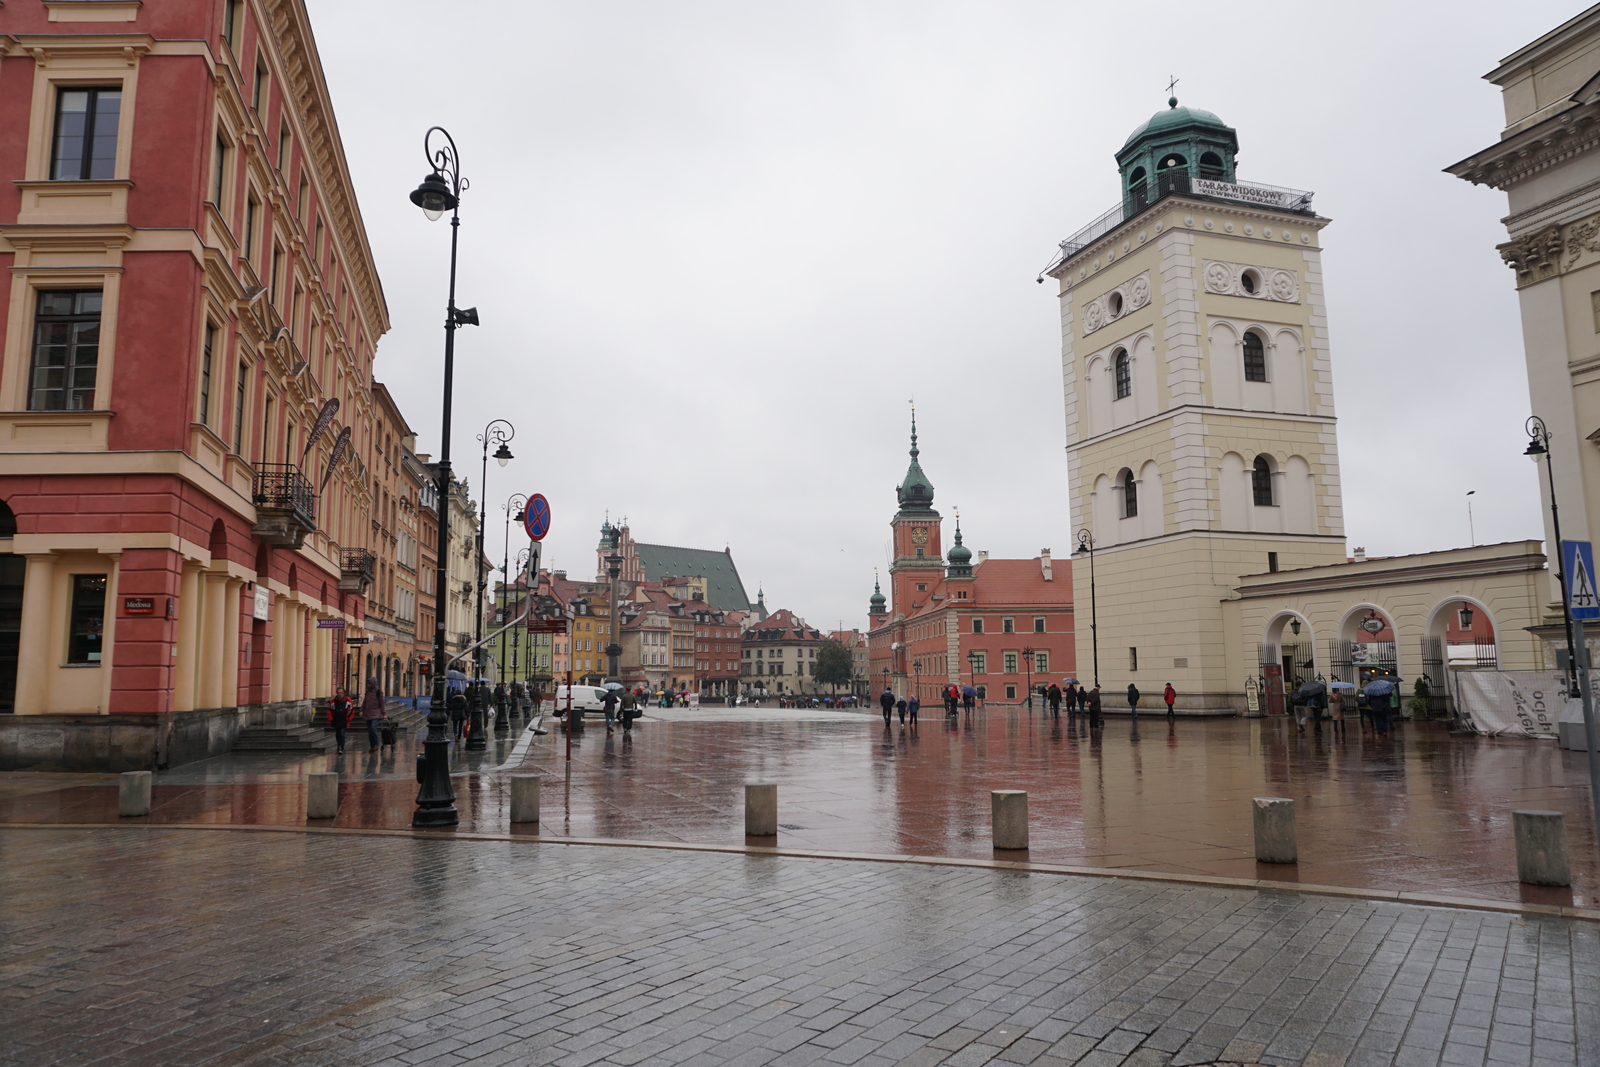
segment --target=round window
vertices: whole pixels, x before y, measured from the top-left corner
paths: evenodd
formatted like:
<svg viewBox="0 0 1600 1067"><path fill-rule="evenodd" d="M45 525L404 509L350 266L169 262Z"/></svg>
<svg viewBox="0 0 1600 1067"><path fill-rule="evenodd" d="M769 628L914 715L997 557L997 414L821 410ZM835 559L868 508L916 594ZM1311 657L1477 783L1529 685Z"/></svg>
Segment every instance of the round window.
<svg viewBox="0 0 1600 1067"><path fill-rule="evenodd" d="M1121 294L1113 292L1108 299L1108 307L1110 314L1113 318L1119 317L1123 309L1123 298Z"/></svg>
<svg viewBox="0 0 1600 1067"><path fill-rule="evenodd" d="M1240 277L1240 283L1241 287L1245 293L1255 295L1260 289L1260 278L1256 271L1252 270L1245 270Z"/></svg>

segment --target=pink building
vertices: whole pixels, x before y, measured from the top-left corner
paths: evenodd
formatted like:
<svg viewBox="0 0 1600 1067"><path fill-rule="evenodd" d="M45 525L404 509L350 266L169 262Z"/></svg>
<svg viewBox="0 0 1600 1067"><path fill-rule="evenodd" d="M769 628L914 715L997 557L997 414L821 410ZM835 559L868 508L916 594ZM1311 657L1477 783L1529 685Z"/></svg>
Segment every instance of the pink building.
<svg viewBox="0 0 1600 1067"><path fill-rule="evenodd" d="M375 437L371 361L388 319L303 0L173 0L84 4L10 0L0 41L0 255L11 282L0 325L0 709L0 768L127 769L177 764L228 749L243 726L302 721L349 669L347 638L359 638L375 557L368 547Z"/></svg>

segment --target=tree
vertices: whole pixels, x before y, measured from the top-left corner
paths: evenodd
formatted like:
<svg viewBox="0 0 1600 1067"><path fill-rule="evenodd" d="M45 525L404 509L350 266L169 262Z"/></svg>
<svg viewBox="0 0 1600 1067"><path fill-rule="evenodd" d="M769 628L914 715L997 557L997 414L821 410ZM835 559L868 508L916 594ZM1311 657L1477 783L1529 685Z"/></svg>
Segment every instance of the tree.
<svg viewBox="0 0 1600 1067"><path fill-rule="evenodd" d="M815 675L817 683L831 685L835 694L839 685L850 685L853 680L854 670L853 659L849 650L838 641L829 640L822 643L818 651Z"/></svg>

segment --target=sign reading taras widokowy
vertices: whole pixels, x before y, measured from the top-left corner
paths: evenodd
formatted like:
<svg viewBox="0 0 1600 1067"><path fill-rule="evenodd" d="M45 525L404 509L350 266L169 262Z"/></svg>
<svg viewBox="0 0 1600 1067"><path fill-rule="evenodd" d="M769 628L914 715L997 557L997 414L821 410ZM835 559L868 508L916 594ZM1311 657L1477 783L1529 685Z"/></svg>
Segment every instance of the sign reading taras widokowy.
<svg viewBox="0 0 1600 1067"><path fill-rule="evenodd" d="M1517 672L1472 670L1450 672L1458 709L1469 717L1477 730L1486 735L1522 736L1554 739L1557 735L1557 721L1566 702L1564 675L1560 672Z"/></svg>

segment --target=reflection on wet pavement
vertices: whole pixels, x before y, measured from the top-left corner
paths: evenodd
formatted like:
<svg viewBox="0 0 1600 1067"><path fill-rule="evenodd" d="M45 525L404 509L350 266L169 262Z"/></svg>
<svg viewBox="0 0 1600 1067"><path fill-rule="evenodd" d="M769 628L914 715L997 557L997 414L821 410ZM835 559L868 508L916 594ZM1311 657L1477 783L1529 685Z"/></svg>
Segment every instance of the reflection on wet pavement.
<svg viewBox="0 0 1600 1067"><path fill-rule="evenodd" d="M507 831L510 772L543 773L543 823L515 829L537 835L742 844L744 782L778 782L781 847L858 853L990 858L990 789L1028 790L1032 860L1044 862L1593 906L1600 889L1583 754L1543 742L1451 737L1441 724L1407 723L1386 743L1352 728L1343 743L1275 720L1113 720L1099 733L1023 710L993 709L960 720L926 715L918 727L883 726L879 717L847 712L736 712L658 711L629 735L590 721L565 762L566 736L557 728L526 745L518 767L507 764L523 736L517 729L479 753L451 752L462 830ZM337 826L407 828L415 796L415 735L393 750L309 759L257 754L220 757L157 775L151 821L303 825L305 773L329 769L344 774ZM114 780L53 775L54 789L25 791L16 775L0 778L0 822L116 822ZM1566 812L1575 884L1570 892L1517 884L1510 811L1527 806ZM1250 799L1263 794L1296 798L1301 863L1258 866L1252 856Z"/></svg>

